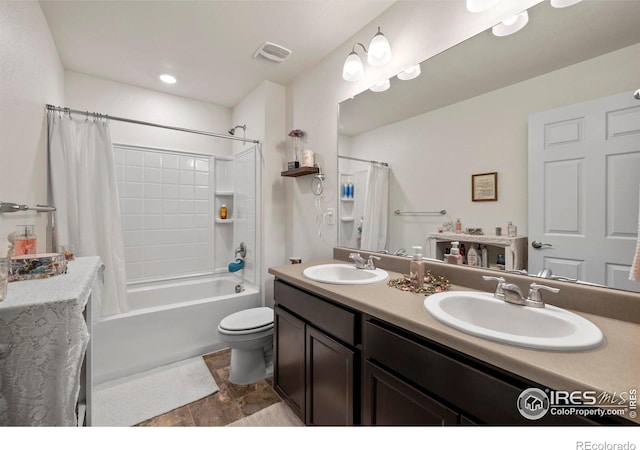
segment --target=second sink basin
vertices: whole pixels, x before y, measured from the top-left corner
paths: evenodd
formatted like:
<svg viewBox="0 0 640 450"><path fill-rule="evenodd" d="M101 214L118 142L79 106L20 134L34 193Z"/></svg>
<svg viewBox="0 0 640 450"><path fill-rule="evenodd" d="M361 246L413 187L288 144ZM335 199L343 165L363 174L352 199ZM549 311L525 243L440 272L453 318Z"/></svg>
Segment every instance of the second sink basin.
<svg viewBox="0 0 640 450"><path fill-rule="evenodd" d="M428 296L424 302L424 307L436 319L452 327L469 334L517 346L544 350L567 351L577 351L598 348L604 341L604 337L599 328L585 318L566 310L549 305L544 308L534 308L526 306L515 305L496 299L489 293L458 291L451 291Z"/></svg>
<svg viewBox="0 0 640 450"><path fill-rule="evenodd" d="M388 273L382 269L368 270L355 268L355 266L347 264L323 264L309 267L303 270L303 276L315 281L333 284L358 285L365 284L370 284L386 280L388 277Z"/></svg>

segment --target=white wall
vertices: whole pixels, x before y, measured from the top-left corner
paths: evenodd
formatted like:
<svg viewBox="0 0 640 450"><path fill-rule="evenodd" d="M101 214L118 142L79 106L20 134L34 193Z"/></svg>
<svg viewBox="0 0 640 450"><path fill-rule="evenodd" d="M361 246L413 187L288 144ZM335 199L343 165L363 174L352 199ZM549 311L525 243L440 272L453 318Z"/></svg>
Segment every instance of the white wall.
<svg viewBox="0 0 640 450"><path fill-rule="evenodd" d="M519 234L527 235L528 175L527 163L528 147L528 118L530 114L626 91L637 89L637 75L640 71L640 43L632 46L556 71L353 137L346 151L355 157L385 161L391 164L390 209L417 211L447 209L448 216L422 217L390 216L390 250L424 244L426 232L435 232L444 221L460 218L464 227L482 227L486 234L492 234L498 225L505 230L508 220L517 225ZM471 174L498 171L498 202L471 202Z"/></svg>
<svg viewBox="0 0 640 450"><path fill-rule="evenodd" d="M71 71L65 71L65 95L64 106L74 109L93 112L142 121L222 134L226 134L231 124L231 110L221 106L133 86ZM110 121L111 135L114 143L187 151L212 155L231 155L232 147L230 140L115 121Z"/></svg>
<svg viewBox="0 0 640 450"><path fill-rule="evenodd" d="M31 205L46 203L46 119L45 104L50 103L58 104L63 100L64 82L64 73L48 26L37 2L1 1L0 6L0 200ZM45 252L46 215L32 212L21 212L0 215L0 256L6 252L6 236L14 231L17 224L36 224L39 252Z"/></svg>
<svg viewBox="0 0 640 450"><path fill-rule="evenodd" d="M483 13L471 14L466 11L463 0L426 2L404 1L396 3L333 52L319 64L292 82L287 89L288 129L299 128L307 133L306 144L316 152L317 160L327 174L325 203L327 207L337 207L336 185L337 159L337 121L338 103L372 85L377 80L391 77L408 66L424 60L488 28L501 20L542 1L540 0L515 0L511 2L503 2ZM322 237L318 238L315 228L315 208L308 177L295 178L287 194L288 220L291 226L287 234L287 252L297 254L306 260L329 258L337 239L337 228L333 226L327 227ZM341 77L344 60L356 42L368 43L377 30L379 25L392 44L393 56L391 63L379 68L366 67L364 80L353 83L344 81Z"/></svg>
<svg viewBox="0 0 640 450"><path fill-rule="evenodd" d="M261 253L262 269L261 273L263 301L268 307L273 305L273 277L267 273L268 267L286 264L288 255L285 250L285 238L287 231L285 193L287 180L279 175L287 160L285 121L285 87L266 81L261 84L236 106L233 111L233 125L247 125L246 137L262 141L262 145L259 164L261 173L261 197L258 201L257 214L261 221L262 242L257 243ZM238 153L249 145L236 142L234 146L234 153Z"/></svg>

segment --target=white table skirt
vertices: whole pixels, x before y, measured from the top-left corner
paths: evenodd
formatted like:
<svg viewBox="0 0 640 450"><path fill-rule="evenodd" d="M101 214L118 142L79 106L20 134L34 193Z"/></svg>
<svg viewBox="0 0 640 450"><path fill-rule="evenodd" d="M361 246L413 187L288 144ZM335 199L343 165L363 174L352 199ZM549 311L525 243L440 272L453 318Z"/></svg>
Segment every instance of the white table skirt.
<svg viewBox="0 0 640 450"><path fill-rule="evenodd" d="M82 257L68 263L68 273L46 279L15 282L9 284L7 298L0 303L0 348L6 349L0 357L0 407L3 399L6 410L0 412L0 425L27 426L72 426L78 424L75 410L79 394L82 362L89 342L89 335L83 312L96 283L101 282L104 265L99 257ZM99 296L91 295L92 306L99 311Z"/></svg>

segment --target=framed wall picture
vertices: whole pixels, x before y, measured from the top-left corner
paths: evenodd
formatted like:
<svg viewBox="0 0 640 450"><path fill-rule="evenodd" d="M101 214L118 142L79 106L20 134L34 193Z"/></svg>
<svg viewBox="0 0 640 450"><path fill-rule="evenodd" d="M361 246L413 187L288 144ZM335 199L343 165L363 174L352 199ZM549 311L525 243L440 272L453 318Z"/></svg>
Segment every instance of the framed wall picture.
<svg viewBox="0 0 640 450"><path fill-rule="evenodd" d="M491 173L473 174L472 177L472 201L498 201L498 187L497 172L489 172Z"/></svg>

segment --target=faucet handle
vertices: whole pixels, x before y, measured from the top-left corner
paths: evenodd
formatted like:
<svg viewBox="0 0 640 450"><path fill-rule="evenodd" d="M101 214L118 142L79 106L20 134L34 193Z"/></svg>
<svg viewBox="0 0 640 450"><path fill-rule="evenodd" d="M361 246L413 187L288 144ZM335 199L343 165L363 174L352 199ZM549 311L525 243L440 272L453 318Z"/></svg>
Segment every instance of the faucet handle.
<svg viewBox="0 0 640 450"><path fill-rule="evenodd" d="M354 260L358 258L361 258L361 255L358 253L350 253L349 255L349 259L354 259Z"/></svg>
<svg viewBox="0 0 640 450"><path fill-rule="evenodd" d="M487 281L496 281L498 282L494 296L497 299L504 300L505 298L505 294L503 288L503 286L506 282L505 278L501 277L486 276L482 276L483 279Z"/></svg>
<svg viewBox="0 0 640 450"><path fill-rule="evenodd" d="M504 283L506 282L505 278L501 277L486 276L482 276L483 279L487 281L497 281L499 285Z"/></svg>
<svg viewBox="0 0 640 450"><path fill-rule="evenodd" d="M554 293L559 293L560 289L538 284L534 282L530 284L529 296L529 300L533 302L542 302L541 295L539 291L544 290Z"/></svg>
<svg viewBox="0 0 640 450"><path fill-rule="evenodd" d="M373 255L370 255L366 264L366 269L371 270L375 270L376 268L374 259L377 260L381 260L381 258L377 256Z"/></svg>

